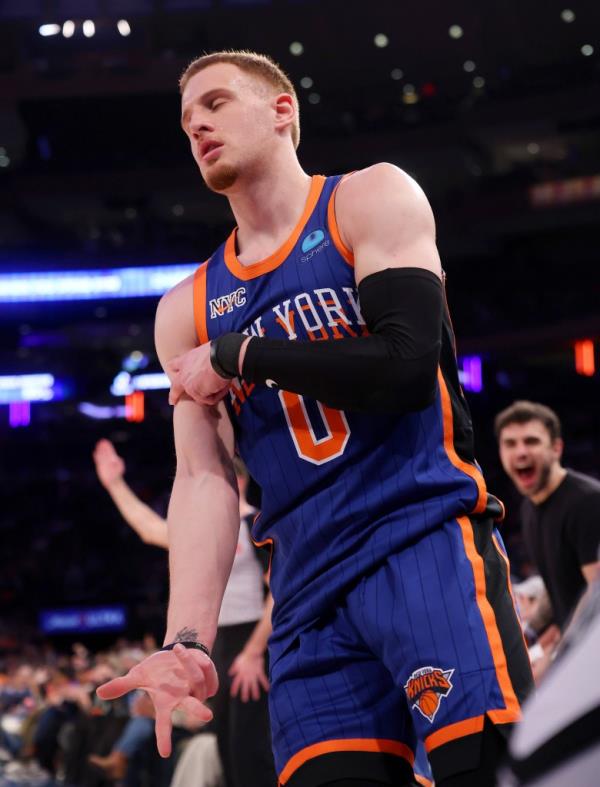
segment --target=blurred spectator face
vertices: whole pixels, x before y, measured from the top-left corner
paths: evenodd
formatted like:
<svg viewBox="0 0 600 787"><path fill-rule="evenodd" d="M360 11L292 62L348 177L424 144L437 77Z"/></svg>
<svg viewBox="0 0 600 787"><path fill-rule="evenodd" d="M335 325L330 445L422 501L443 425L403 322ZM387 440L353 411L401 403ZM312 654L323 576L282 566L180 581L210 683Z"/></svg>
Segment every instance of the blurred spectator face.
<svg viewBox="0 0 600 787"><path fill-rule="evenodd" d="M546 427L540 420L536 419L523 423L510 423L503 428L499 436L499 444L500 458L504 469L522 495L529 497L536 495L546 487L552 467L560 462L563 445L561 438L552 440Z"/></svg>
<svg viewBox="0 0 600 787"><path fill-rule="evenodd" d="M13 686L18 690L25 690L29 688L33 680L33 668L28 665L22 665L17 670L13 679Z"/></svg>
<svg viewBox="0 0 600 787"><path fill-rule="evenodd" d="M534 597L521 594L517 594L517 602L520 615L523 623L529 623L537 611L538 599Z"/></svg>
<svg viewBox="0 0 600 787"><path fill-rule="evenodd" d="M522 624L529 624L538 612L541 598L546 594L544 583L540 576L532 576L514 587L514 591Z"/></svg>

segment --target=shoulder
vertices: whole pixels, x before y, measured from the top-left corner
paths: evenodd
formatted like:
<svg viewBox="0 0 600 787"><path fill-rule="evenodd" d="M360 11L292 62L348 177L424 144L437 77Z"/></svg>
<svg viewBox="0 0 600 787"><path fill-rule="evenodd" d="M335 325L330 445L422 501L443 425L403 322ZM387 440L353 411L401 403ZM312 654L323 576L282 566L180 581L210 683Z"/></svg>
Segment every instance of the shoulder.
<svg viewBox="0 0 600 787"><path fill-rule="evenodd" d="M585 495L595 496L600 498L600 480L594 477L569 469L567 472L567 478L569 481L571 486L579 492Z"/></svg>
<svg viewBox="0 0 600 787"><path fill-rule="evenodd" d="M164 294L158 303L157 314L167 314L171 311L175 311L178 307L182 306L186 303L193 303L194 281L196 277L197 271L186 277Z"/></svg>
<svg viewBox="0 0 600 787"><path fill-rule="evenodd" d="M341 181L335 205L338 228L343 242L353 252L355 259L355 277L358 284L368 275L387 268L404 267L421 267L429 270L441 278L441 266L435 240L435 224L430 205L423 191L414 179L397 167L387 163L380 163L350 175Z"/></svg>
<svg viewBox="0 0 600 787"><path fill-rule="evenodd" d="M422 240L427 244L435 243L435 223L432 211L426 196L417 182L401 169L389 163L380 163L346 176L340 183L337 192L335 206L337 221L342 239L354 253L363 241L393 244L399 247L411 245Z"/></svg>
<svg viewBox="0 0 600 787"><path fill-rule="evenodd" d="M433 220L431 208L424 192L417 182L403 170L390 163L382 162L350 174L341 180L336 197L336 213L343 218L344 213L374 208L383 212L391 204L395 212L400 207L411 214L411 218L420 217L425 220Z"/></svg>
<svg viewBox="0 0 600 787"><path fill-rule="evenodd" d="M391 186L395 188L406 189L415 187L419 188L415 180L403 170L399 167L388 162L380 162L363 169L354 171L343 177L340 183L339 190L341 192L359 188L368 190L382 186Z"/></svg>
<svg viewBox="0 0 600 787"><path fill-rule="evenodd" d="M193 295L194 283L198 270L184 279L173 287L162 296L158 304L157 311L157 315L167 315L186 305L193 305Z"/></svg>
<svg viewBox="0 0 600 787"><path fill-rule="evenodd" d="M600 521L600 481L592 477L569 470L567 473L567 479L569 483L570 500L574 514L578 516L587 517Z"/></svg>

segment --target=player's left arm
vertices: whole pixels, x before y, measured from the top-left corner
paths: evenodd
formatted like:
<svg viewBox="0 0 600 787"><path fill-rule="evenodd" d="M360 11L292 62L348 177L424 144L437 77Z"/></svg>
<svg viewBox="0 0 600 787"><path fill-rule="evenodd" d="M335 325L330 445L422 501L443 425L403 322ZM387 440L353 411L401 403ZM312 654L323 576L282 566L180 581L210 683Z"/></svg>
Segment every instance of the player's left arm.
<svg viewBox="0 0 600 787"><path fill-rule="evenodd" d="M380 164L349 176L339 185L336 202L337 219L343 239L353 251L355 258L355 273L362 314L369 332L368 336L314 342L281 340L226 334L211 344L211 368L203 373L208 358L197 357L196 369L189 376L196 390L186 390L194 399L212 391L211 375L241 376L249 383L268 384L313 398L335 408L348 410L401 412L424 409L434 400L437 389L437 372L441 344L443 297L440 262L435 243L435 225L427 199L415 182L399 169L387 164Z"/></svg>
<svg viewBox="0 0 600 787"><path fill-rule="evenodd" d="M428 271L441 279L442 273L439 255L436 245L436 228L432 210L426 196L416 181L396 166L382 163L352 174L341 182L336 195L336 218L342 239L353 252L355 260L355 277L358 286L369 276L392 269L418 268Z"/></svg>

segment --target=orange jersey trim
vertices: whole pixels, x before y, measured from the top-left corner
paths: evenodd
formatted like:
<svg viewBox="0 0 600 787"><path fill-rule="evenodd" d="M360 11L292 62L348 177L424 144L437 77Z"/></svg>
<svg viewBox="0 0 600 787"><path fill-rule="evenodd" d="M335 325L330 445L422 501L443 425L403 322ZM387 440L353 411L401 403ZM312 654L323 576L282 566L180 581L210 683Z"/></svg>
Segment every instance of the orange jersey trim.
<svg viewBox="0 0 600 787"><path fill-rule="evenodd" d="M501 509L501 514L495 521L499 522L503 522L506 516L506 508L502 500L494 496L500 505ZM507 559L505 554L504 557Z"/></svg>
<svg viewBox="0 0 600 787"><path fill-rule="evenodd" d="M438 381L440 389L443 419L444 443L445 450L452 464L473 479L477 485L478 493L478 498L473 513L480 513L485 510L487 503L487 490L484 478L476 466L466 462L459 457L455 450L453 436L453 420L452 407L448 390L441 370L438 366Z"/></svg>
<svg viewBox="0 0 600 787"><path fill-rule="evenodd" d="M296 753L288 762L279 775L279 785L284 785L297 770L308 761L319 756L330 753L348 751L356 751L392 754L403 758L409 762L412 768L414 761L414 755L410 748L404 744L397 741L384 739L368 739L339 739L320 742L309 746Z"/></svg>
<svg viewBox="0 0 600 787"><path fill-rule="evenodd" d="M350 266L354 267L354 254L345 244L342 239L337 222L335 210L335 200L337 191L344 178L342 178L335 187L329 199L327 211L327 219L330 233L335 246L337 250L343 258Z"/></svg>
<svg viewBox="0 0 600 787"><path fill-rule="evenodd" d="M207 331L206 316L206 280L208 261L206 261L195 271L193 283L193 308L196 331L200 344L207 343L209 340Z"/></svg>
<svg viewBox="0 0 600 787"><path fill-rule="evenodd" d="M266 584L270 587L270 580L273 557L274 549L274 541L272 537L269 537L262 541L257 541L251 537L252 541L256 547L262 547L268 545L270 546L270 552L269 561L265 577ZM253 525L254 525L260 516L260 512L258 512L254 518Z"/></svg>
<svg viewBox="0 0 600 787"><path fill-rule="evenodd" d="M417 783L421 785L423 785L423 787L434 787L434 782L433 782L426 778L418 774L415 774L414 777Z"/></svg>
<svg viewBox="0 0 600 787"><path fill-rule="evenodd" d="M466 553L473 571L476 593L476 600L481 614L488 639L495 667L497 679L504 700L506 715L505 721L514 721L520 718L520 706L512 685L508 670L506 658L494 611L486 596L486 585L484 563L476 548L470 520L466 517L459 517L457 521L461 530ZM491 719L493 713L498 715L496 711L489 711Z"/></svg>
<svg viewBox="0 0 600 787"><path fill-rule="evenodd" d="M509 709L497 709L493 710L487 711L487 715L494 724L516 723L521 720L521 713L520 709L516 711Z"/></svg>
<svg viewBox="0 0 600 787"><path fill-rule="evenodd" d="M318 175L312 177L309 193L303 212L296 226L289 237L279 249L271 255L263 260L249 265L244 265L239 261L236 251L236 244L237 228L235 228L228 238L225 245L224 256L225 263L230 272L239 279L246 281L256 278L272 271L282 264L289 255L296 244L305 225L315 208L324 186L326 177Z"/></svg>
<svg viewBox="0 0 600 787"><path fill-rule="evenodd" d="M484 716L480 715L446 726L426 737L424 742L425 748L428 753L436 748L459 738L476 733L482 732L484 724Z"/></svg>

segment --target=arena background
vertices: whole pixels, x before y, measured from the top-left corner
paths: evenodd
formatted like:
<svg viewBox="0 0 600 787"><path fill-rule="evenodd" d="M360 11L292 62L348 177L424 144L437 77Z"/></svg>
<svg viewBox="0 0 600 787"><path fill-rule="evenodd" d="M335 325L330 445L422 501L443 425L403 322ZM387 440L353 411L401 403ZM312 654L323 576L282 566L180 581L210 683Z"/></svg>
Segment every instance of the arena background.
<svg viewBox="0 0 600 787"><path fill-rule="evenodd" d="M250 48L273 55L298 85L302 125L301 161L308 172L337 173L388 160L410 172L433 201L465 387L473 410L479 459L492 487L509 504L505 532L517 576L531 571L520 542L516 498L499 467L492 427L494 413L517 398L532 398L555 407L564 421L567 466L600 475L600 431L598 354L600 285L598 233L600 198L600 5L594 0L397 1L305 0L10 0L0 3L0 442L1 491L0 647L8 651L49 640L56 648L67 648L75 636L96 647L120 632L42 634L39 615L44 610L121 604L128 619L124 632L133 637L151 631L162 638L168 575L164 551L143 545L119 516L95 475L90 453L99 437L110 437L127 461L127 479L145 500L164 513L174 466L170 409L163 389L133 394L136 375L160 372L153 347L153 318L159 294L144 294L152 283L163 289L173 277L151 271L152 266L196 265L209 255L232 227L227 202L205 190L179 126L178 76L194 55L220 48ZM16 375L53 375L22 381Z"/></svg>

